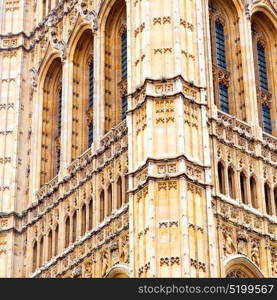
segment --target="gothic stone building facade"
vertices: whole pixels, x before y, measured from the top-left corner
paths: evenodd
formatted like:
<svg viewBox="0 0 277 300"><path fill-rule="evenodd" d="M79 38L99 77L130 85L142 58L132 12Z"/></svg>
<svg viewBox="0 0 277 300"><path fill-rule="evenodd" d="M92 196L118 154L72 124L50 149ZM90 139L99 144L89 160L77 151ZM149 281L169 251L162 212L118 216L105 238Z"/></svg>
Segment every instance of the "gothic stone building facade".
<svg viewBox="0 0 277 300"><path fill-rule="evenodd" d="M263 277L277 277L277 0L16 0L0 0L0 259L0 277Z"/></svg>

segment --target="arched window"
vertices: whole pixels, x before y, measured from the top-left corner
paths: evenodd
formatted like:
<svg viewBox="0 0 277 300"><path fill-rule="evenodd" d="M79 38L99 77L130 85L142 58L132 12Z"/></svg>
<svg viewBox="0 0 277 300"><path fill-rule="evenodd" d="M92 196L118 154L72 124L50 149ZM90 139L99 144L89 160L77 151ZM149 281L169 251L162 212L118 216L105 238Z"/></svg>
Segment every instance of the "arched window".
<svg viewBox="0 0 277 300"><path fill-rule="evenodd" d="M50 230L48 234L48 251L47 260L50 260L52 257L52 230Z"/></svg>
<svg viewBox="0 0 277 300"><path fill-rule="evenodd" d="M225 265L225 270L226 278L262 278L264 277L260 270L251 260L246 257L241 255L238 255L234 258L230 257Z"/></svg>
<svg viewBox="0 0 277 300"><path fill-rule="evenodd" d="M245 174L242 172L241 171L240 178L240 187L241 197L241 201L245 204L247 204L247 182Z"/></svg>
<svg viewBox="0 0 277 300"><path fill-rule="evenodd" d="M105 100L105 132L107 132L114 126L124 119L126 118L127 106L127 41L126 18L126 7L125 0L117 0L112 7L107 18L105 25Z"/></svg>
<svg viewBox="0 0 277 300"><path fill-rule="evenodd" d="M271 200L271 191L270 186L266 183L265 182L264 189L264 196L266 209L266 213L269 215L273 214L272 213Z"/></svg>
<svg viewBox="0 0 277 300"><path fill-rule="evenodd" d="M39 262L39 266L42 266L44 262L44 237L42 236L40 240L40 244L39 242L40 248Z"/></svg>
<svg viewBox="0 0 277 300"><path fill-rule="evenodd" d="M73 49L73 92L72 119L72 160L75 159L88 149L92 145L94 137L94 131L93 133L94 125L93 119L94 109L94 58L93 54L94 40L92 31L88 29L81 34L81 37L77 40L76 45Z"/></svg>
<svg viewBox="0 0 277 300"><path fill-rule="evenodd" d="M250 184L251 200L252 205L254 208L258 208L257 190L257 187L255 178L252 176L250 179Z"/></svg>
<svg viewBox="0 0 277 300"><path fill-rule="evenodd" d="M216 41L216 46L217 62L218 66L224 69L226 69L226 63L225 44L225 40L224 27L222 23L218 20L215 23Z"/></svg>
<svg viewBox="0 0 277 300"><path fill-rule="evenodd" d="M90 231L93 227L93 201L91 198L88 205L89 215L89 229Z"/></svg>
<svg viewBox="0 0 277 300"><path fill-rule="evenodd" d="M124 179L125 183L125 192L124 190L125 196L125 203L127 203L129 198L128 197L129 183L128 179L128 175L126 174Z"/></svg>
<svg viewBox="0 0 277 300"><path fill-rule="evenodd" d="M271 115L270 108L266 105L262 105L263 122L263 128L266 133L272 134L272 126Z"/></svg>
<svg viewBox="0 0 277 300"><path fill-rule="evenodd" d="M32 268L33 273L37 268L37 242L35 241L33 245L33 255Z"/></svg>
<svg viewBox="0 0 277 300"><path fill-rule="evenodd" d="M229 196L234 199L235 199L235 189L234 176L234 172L232 168L230 166L228 169L228 182L229 192Z"/></svg>
<svg viewBox="0 0 277 300"><path fill-rule="evenodd" d="M122 205L123 204L122 197L122 181L120 176L117 181L117 208L119 209Z"/></svg>
<svg viewBox="0 0 277 300"><path fill-rule="evenodd" d="M86 232L86 205L84 204L82 208L82 216L81 231L81 235L83 236Z"/></svg>
<svg viewBox="0 0 277 300"><path fill-rule="evenodd" d="M219 191L221 194L225 194L226 193L225 186L225 180L224 167L222 163L220 161L218 164L218 179L219 187Z"/></svg>
<svg viewBox="0 0 277 300"><path fill-rule="evenodd" d="M112 211L112 197L113 199L112 192L112 184L110 184L108 188L108 195L107 193L108 197L108 203L107 216L111 215Z"/></svg>
<svg viewBox="0 0 277 300"><path fill-rule="evenodd" d="M214 24L215 38L215 45L211 46L215 48L215 54L216 54L214 63L215 67L214 66L215 71L222 69L221 72L227 72L226 58L225 35L224 30L224 26L219 19L217 20L216 20ZM215 85L215 94L216 96L215 101L219 108L221 110L226 113L229 113L229 104L228 87L227 83L223 80L216 80Z"/></svg>
<svg viewBox="0 0 277 300"><path fill-rule="evenodd" d="M100 196L100 222L102 222L104 220L105 216L105 204L104 191L101 191Z"/></svg>
<svg viewBox="0 0 277 300"><path fill-rule="evenodd" d="M276 75L274 71L275 66L273 61L276 61L276 53L272 45L277 44L277 30L269 18L263 12L257 12L252 15L252 33L254 57L254 63L256 78L257 100L260 126L261 126L266 134L276 134L276 130L273 126L272 120L277 118L277 104L275 100L277 91L276 86Z"/></svg>
<svg viewBox="0 0 277 300"><path fill-rule="evenodd" d="M53 0L48 0L48 15L51 10L51 1Z"/></svg>
<svg viewBox="0 0 277 300"><path fill-rule="evenodd" d="M240 36L240 30L237 21L239 18L237 9L232 1L209 0L209 7L210 30L211 44L211 48L214 94L214 102L220 111L235 115L242 120L246 121L246 116L245 101L243 93L244 89L244 84L242 79L243 75L243 69L239 67L242 63L241 48L239 36Z"/></svg>
<svg viewBox="0 0 277 300"><path fill-rule="evenodd" d="M259 41L258 40L257 47L257 60L259 79L259 86L262 91L269 92L268 85L267 66L265 48L263 44ZM266 133L272 134L272 130L271 117L270 109L266 104L262 104L262 112L263 128Z"/></svg>
<svg viewBox="0 0 277 300"><path fill-rule="evenodd" d="M51 64L46 75L43 86L43 105L42 134L41 157L41 177L40 183L42 185L49 181L58 174L60 167L60 148L61 128L62 98L62 85L61 81L62 71L62 64L60 59L56 57Z"/></svg>
<svg viewBox="0 0 277 300"><path fill-rule="evenodd" d="M268 87L267 70L266 59L265 52L265 48L263 44L259 41L257 44L257 52L258 62L259 80L260 88L266 91L268 91Z"/></svg>
<svg viewBox="0 0 277 300"><path fill-rule="evenodd" d="M69 246L70 238L70 219L71 218L67 217L65 223L65 247L68 247Z"/></svg>
<svg viewBox="0 0 277 300"><path fill-rule="evenodd" d="M72 242L74 243L77 239L77 212L75 211L72 218Z"/></svg>
<svg viewBox="0 0 277 300"><path fill-rule="evenodd" d="M59 225L56 225L55 232L55 238L54 251L54 255L55 257L58 253L59 237Z"/></svg>

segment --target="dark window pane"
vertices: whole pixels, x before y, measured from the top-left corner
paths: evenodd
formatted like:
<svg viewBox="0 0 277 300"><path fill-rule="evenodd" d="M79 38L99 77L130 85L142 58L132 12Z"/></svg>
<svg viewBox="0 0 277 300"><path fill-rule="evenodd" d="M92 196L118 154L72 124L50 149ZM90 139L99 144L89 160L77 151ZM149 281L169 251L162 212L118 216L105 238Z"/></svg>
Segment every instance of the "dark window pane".
<svg viewBox="0 0 277 300"><path fill-rule="evenodd" d="M270 110L268 106L264 105L262 106L263 116L263 128L266 133L272 134L272 130L271 117Z"/></svg>
<svg viewBox="0 0 277 300"><path fill-rule="evenodd" d="M218 66L222 67L222 68L226 69L226 64L225 45L224 29L223 25L219 22L216 22L215 24L216 30L216 44L217 60Z"/></svg>
<svg viewBox="0 0 277 300"><path fill-rule="evenodd" d="M267 91L268 89L267 69L266 62L265 50L264 46L259 43L257 45L258 62L259 74L260 88Z"/></svg>
<svg viewBox="0 0 277 300"><path fill-rule="evenodd" d="M125 31L121 36L121 56L122 74L122 79L126 79L127 77L127 32Z"/></svg>
<svg viewBox="0 0 277 300"><path fill-rule="evenodd" d="M229 113L229 105L228 92L228 88L222 83L220 83L219 86L219 90L220 106L220 110L221 110L226 113Z"/></svg>

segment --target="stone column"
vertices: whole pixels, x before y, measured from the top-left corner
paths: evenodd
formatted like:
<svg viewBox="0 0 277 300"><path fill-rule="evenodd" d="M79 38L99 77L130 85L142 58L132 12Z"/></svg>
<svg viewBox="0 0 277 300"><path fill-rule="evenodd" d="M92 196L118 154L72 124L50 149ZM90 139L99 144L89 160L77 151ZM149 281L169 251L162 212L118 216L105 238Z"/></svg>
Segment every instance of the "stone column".
<svg viewBox="0 0 277 300"><path fill-rule="evenodd" d="M206 86L204 50L203 44L204 36L204 28L203 11L206 6L198 1L182 1L143 0L127 3L127 9L129 73L128 83L129 91L129 111L127 119L129 138L128 148L129 166L130 237L130 261L134 277L183 277L216 275L217 264L215 262L214 249L216 245L211 204L211 190L205 186L210 184L210 159L207 122ZM210 254L214 260L210 266Z"/></svg>

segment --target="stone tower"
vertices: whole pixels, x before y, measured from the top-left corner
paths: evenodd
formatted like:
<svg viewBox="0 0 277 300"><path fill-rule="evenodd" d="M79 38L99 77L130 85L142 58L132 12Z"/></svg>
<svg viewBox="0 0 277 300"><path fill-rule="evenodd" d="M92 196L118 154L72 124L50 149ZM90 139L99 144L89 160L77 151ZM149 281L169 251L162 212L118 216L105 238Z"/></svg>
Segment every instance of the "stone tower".
<svg viewBox="0 0 277 300"><path fill-rule="evenodd" d="M276 61L277 9L275 1L227 0L38 0L0 0L0 128L0 277L272 277L277 276L277 142L276 138L277 96L277 76L272 62Z"/></svg>

